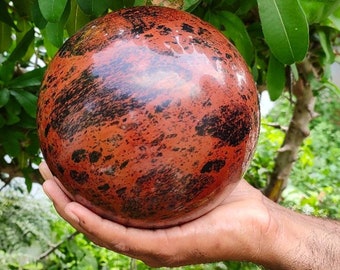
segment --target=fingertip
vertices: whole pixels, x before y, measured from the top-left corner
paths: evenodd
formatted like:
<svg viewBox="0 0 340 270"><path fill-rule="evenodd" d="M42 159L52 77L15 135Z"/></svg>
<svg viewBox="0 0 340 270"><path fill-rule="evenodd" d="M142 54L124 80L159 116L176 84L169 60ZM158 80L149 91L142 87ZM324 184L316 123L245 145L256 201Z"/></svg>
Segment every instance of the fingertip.
<svg viewBox="0 0 340 270"><path fill-rule="evenodd" d="M68 203L72 201L70 197L66 194L58 183L56 178L53 178L53 180L51 179L46 180L43 184L43 189L45 193L50 199L54 203L57 205L61 205L64 206Z"/></svg>
<svg viewBox="0 0 340 270"><path fill-rule="evenodd" d="M54 180L48 179L47 180L46 179L42 185L44 193L47 195L50 200L52 200L52 192L55 187L53 186L57 184L53 181Z"/></svg>
<svg viewBox="0 0 340 270"><path fill-rule="evenodd" d="M53 179L53 175L50 170L46 162L44 161L42 161L39 166L39 169L40 173L45 180L52 179Z"/></svg>

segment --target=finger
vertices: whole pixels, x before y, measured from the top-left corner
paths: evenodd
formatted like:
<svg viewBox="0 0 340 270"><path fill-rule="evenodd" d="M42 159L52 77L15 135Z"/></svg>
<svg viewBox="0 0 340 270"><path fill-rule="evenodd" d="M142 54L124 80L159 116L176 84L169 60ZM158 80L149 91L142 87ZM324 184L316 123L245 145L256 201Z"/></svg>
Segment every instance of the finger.
<svg viewBox="0 0 340 270"><path fill-rule="evenodd" d="M200 228L207 227L212 228L214 221L208 218L207 224L201 223L172 227L173 228L152 230L126 227L114 222L102 218L86 208L78 204L69 204L67 207L67 213L72 212L73 216L77 216L81 228L84 234L92 241L98 245L109 249L141 260L151 266L176 266L193 262L188 259L193 246L198 250L201 247L196 244L203 241L196 240L204 237L207 243L206 235L199 235ZM204 251L202 251L198 257L193 258L197 261L207 261L204 257Z"/></svg>
<svg viewBox="0 0 340 270"><path fill-rule="evenodd" d="M75 219L78 223L87 236L97 244L111 249L118 252L125 254L128 250L127 246L119 240L127 237L127 228L121 225L102 218L90 210L79 204L70 204L66 207L65 212L71 217L76 217Z"/></svg>
<svg viewBox="0 0 340 270"><path fill-rule="evenodd" d="M43 184L43 189L46 194L51 200L54 204L57 209L58 207L58 210L63 210L66 206L67 204L71 202L70 198L64 193L55 180L46 180Z"/></svg>
<svg viewBox="0 0 340 270"><path fill-rule="evenodd" d="M117 252L125 254L130 256L134 256L149 253L147 254L155 253L159 247L159 242L166 243L168 240L162 230L150 230L133 228L124 226L106 219L102 218L93 212L79 204L69 204L67 207L67 213L72 213L72 215L77 217L79 224L86 235L93 239L98 244L106 247Z"/></svg>
<svg viewBox="0 0 340 270"><path fill-rule="evenodd" d="M46 194L51 200L52 201L55 208L59 215L67 221L74 227L77 229L79 229L78 221L76 216L72 216L72 213L67 212L67 205L72 203L71 199L64 193L55 180L46 180L43 184L43 189Z"/></svg>
<svg viewBox="0 0 340 270"><path fill-rule="evenodd" d="M43 189L46 194L51 200L56 210L60 216L74 227L74 228L83 233L92 241L96 244L127 255L132 256L127 244L120 240L122 238L114 237L118 235L126 236L126 228L118 224L110 222L102 218L78 203L74 202L66 195L58 184L57 179L48 179L43 184ZM43 172L45 169L43 163L42 165Z"/></svg>
<svg viewBox="0 0 340 270"><path fill-rule="evenodd" d="M45 180L52 179L53 179L53 176L45 161L44 161L40 163L39 168L40 173Z"/></svg>
<svg viewBox="0 0 340 270"><path fill-rule="evenodd" d="M43 184L43 189L46 194L51 200L53 202L54 206L59 214L63 217L65 216L65 212L66 206L72 202L72 201L63 191L60 187L55 180L46 180Z"/></svg>

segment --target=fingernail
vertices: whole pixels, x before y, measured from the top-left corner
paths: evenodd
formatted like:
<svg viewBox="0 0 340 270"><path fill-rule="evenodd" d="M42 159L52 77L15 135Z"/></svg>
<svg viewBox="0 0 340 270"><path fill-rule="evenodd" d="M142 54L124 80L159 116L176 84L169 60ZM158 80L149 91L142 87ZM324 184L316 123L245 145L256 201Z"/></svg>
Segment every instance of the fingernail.
<svg viewBox="0 0 340 270"><path fill-rule="evenodd" d="M40 173L44 180L46 181L48 179L48 175L46 174L44 170L40 170Z"/></svg>
<svg viewBox="0 0 340 270"><path fill-rule="evenodd" d="M43 179L47 180L51 178L51 173L50 173L46 163L43 160L39 166L39 171L41 175L43 178Z"/></svg>

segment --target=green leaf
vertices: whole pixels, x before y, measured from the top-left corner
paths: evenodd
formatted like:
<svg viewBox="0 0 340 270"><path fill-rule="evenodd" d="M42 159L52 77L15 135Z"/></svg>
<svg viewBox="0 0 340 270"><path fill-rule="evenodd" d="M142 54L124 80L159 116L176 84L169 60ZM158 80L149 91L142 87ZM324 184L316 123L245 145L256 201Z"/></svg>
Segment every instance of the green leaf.
<svg viewBox="0 0 340 270"><path fill-rule="evenodd" d="M11 98L10 98L8 102L5 106L6 114L6 124L8 125L12 125L17 123L20 122L20 118L19 115L21 112L21 106L15 99Z"/></svg>
<svg viewBox="0 0 340 270"><path fill-rule="evenodd" d="M7 85L8 86L12 88L18 88L33 87L40 86L41 82L42 79L46 69L45 67L41 68L37 68L31 71L25 73L18 77L17 77L9 82Z"/></svg>
<svg viewBox="0 0 340 270"><path fill-rule="evenodd" d="M230 40L234 42L235 45L249 66L254 59L254 48L251 40L249 36L246 28L242 20L236 15L228 11L215 11L217 12L212 12L211 17L216 16L223 34L225 34Z"/></svg>
<svg viewBox="0 0 340 270"><path fill-rule="evenodd" d="M112 1L107 0L106 3L107 1L108 8L109 8L114 11L117 10L124 8L125 6L124 2L125 2L124 0L120 0Z"/></svg>
<svg viewBox="0 0 340 270"><path fill-rule="evenodd" d="M9 25L2 22L0 22L0 53L1 53L8 50L12 44L13 41L11 36L12 32L12 30L10 26Z"/></svg>
<svg viewBox="0 0 340 270"><path fill-rule="evenodd" d="M24 18L31 21L32 19L32 7L36 1L34 0L12 0L14 6L20 17Z"/></svg>
<svg viewBox="0 0 340 270"><path fill-rule="evenodd" d="M15 34L16 38L16 42L19 43L25 35L32 27L31 23L25 18L19 17L16 22L17 22L17 26L20 30L20 32L16 32Z"/></svg>
<svg viewBox="0 0 340 270"><path fill-rule="evenodd" d="M212 4L215 5L217 6L215 7L219 7L223 9L227 9L233 7L233 6L239 4L236 2L240 2L241 1L233 0L219 0L217 1L212 1ZM216 5L215 3L216 2Z"/></svg>
<svg viewBox="0 0 340 270"><path fill-rule="evenodd" d="M20 41L8 58L7 61L12 62L18 61L19 60L23 57L24 57L29 47L33 41L34 39L34 32L35 34L34 28L31 28L24 36Z"/></svg>
<svg viewBox="0 0 340 270"><path fill-rule="evenodd" d="M40 86L45 70L45 68L38 68L23 74L20 76L15 78L7 83L8 88L9 87L19 89L17 88L33 87Z"/></svg>
<svg viewBox="0 0 340 270"><path fill-rule="evenodd" d="M2 140L3 146L6 152L9 156L14 157L18 156L20 153L20 142L15 138L11 137L9 138L5 138ZM10 135L12 135L11 133Z"/></svg>
<svg viewBox="0 0 340 270"><path fill-rule="evenodd" d="M318 28L317 33L319 37L320 43L324 52L326 56L326 61L329 65L330 64L334 63L335 59L335 55L333 51L333 49L330 38L329 37L323 29L319 29Z"/></svg>
<svg viewBox="0 0 340 270"><path fill-rule="evenodd" d="M334 13L330 15L328 19L329 19L331 24L333 25L331 26L339 31L340 31L340 8L338 8Z"/></svg>
<svg viewBox="0 0 340 270"><path fill-rule="evenodd" d="M20 115L20 127L27 130L35 130L37 125L36 123L36 119L32 117L25 113Z"/></svg>
<svg viewBox="0 0 340 270"><path fill-rule="evenodd" d="M337 95L338 95L339 98L340 96L340 87L331 81L328 80L328 81L323 82L323 86L326 87L332 91Z"/></svg>
<svg viewBox="0 0 340 270"><path fill-rule="evenodd" d="M246 14L255 7L257 6L257 1L255 0L249 0L245 1L237 1L238 5L239 3L240 5L236 12L234 12L238 15L244 15Z"/></svg>
<svg viewBox="0 0 340 270"><path fill-rule="evenodd" d="M40 29L44 29L47 23L47 21L42 14L40 9L38 1L34 1L32 8L32 15L34 24Z"/></svg>
<svg viewBox="0 0 340 270"><path fill-rule="evenodd" d="M58 48L63 44L64 30L64 26L59 23L54 23L48 22L45 28L46 32L46 36L51 43L56 47Z"/></svg>
<svg viewBox="0 0 340 270"><path fill-rule="evenodd" d="M47 32L46 29L40 30L43 37L43 45L46 50L47 55L49 58L53 58L53 57L56 53L58 51L59 47L54 46L48 38Z"/></svg>
<svg viewBox="0 0 340 270"><path fill-rule="evenodd" d="M258 2L260 18L265 39L271 51L279 61L285 64L290 64L303 60L307 52L309 44L309 30L307 21L304 13L298 1L299 0L257 0Z"/></svg>
<svg viewBox="0 0 340 270"><path fill-rule="evenodd" d="M35 124L33 133L32 131L27 134L28 142L29 140L29 145L27 145L26 150L27 153L33 156L37 156L38 152L39 154L40 144L36 130L36 125L35 120L33 120Z"/></svg>
<svg viewBox="0 0 340 270"><path fill-rule="evenodd" d="M193 10L200 4L201 0L184 0L183 9L184 10L189 11L187 12L191 12Z"/></svg>
<svg viewBox="0 0 340 270"><path fill-rule="evenodd" d="M6 130L2 130L2 132L0 134L0 139L4 148L6 153L11 157L18 157L20 154L21 150L20 139L21 141L24 137L24 134L21 132L15 131L8 129Z"/></svg>
<svg viewBox="0 0 340 270"><path fill-rule="evenodd" d="M90 17L83 12L77 3L76 0L71 0L71 9L69 17L66 24L66 28L69 35L70 36L77 32L77 31L87 23L90 21Z"/></svg>
<svg viewBox="0 0 340 270"><path fill-rule="evenodd" d="M146 5L147 0L135 0L134 2L134 6L141 6Z"/></svg>
<svg viewBox="0 0 340 270"><path fill-rule="evenodd" d="M0 130L1 132L1 128L5 126L6 122L6 120L0 113Z"/></svg>
<svg viewBox="0 0 340 270"><path fill-rule="evenodd" d="M139 6L142 5L137 3L141 1L135 0L115 0L117 1L106 0L108 8L110 8L112 10L118 10L126 7ZM144 5L146 4L146 0L142 0L143 3L142 4L143 6Z"/></svg>
<svg viewBox="0 0 340 270"><path fill-rule="evenodd" d="M12 79L14 73L15 63L16 62L6 60L6 61L0 64L0 80L4 82L4 84L5 84Z"/></svg>
<svg viewBox="0 0 340 270"><path fill-rule="evenodd" d="M290 69L293 77L296 82L299 78L299 72L295 63L291 65L290 64Z"/></svg>
<svg viewBox="0 0 340 270"><path fill-rule="evenodd" d="M269 94L271 100L274 101L278 99L282 93L285 86L285 66L279 61L278 61L274 55L271 55L269 61L267 75L267 86Z"/></svg>
<svg viewBox="0 0 340 270"><path fill-rule="evenodd" d="M53 23L58 23L61 18L67 4L68 0L38 0L39 5L41 12L43 16L48 22Z"/></svg>
<svg viewBox="0 0 340 270"><path fill-rule="evenodd" d="M33 185L33 181L30 176L31 174L30 175L31 171L31 168L23 168L22 170L25 180L25 184L27 188L27 191L30 192L31 192ZM26 162L27 164L27 161Z"/></svg>
<svg viewBox="0 0 340 270"><path fill-rule="evenodd" d="M328 16L332 14L336 9L340 7L340 1L336 0L320 0L316 1L306 0L299 0L308 20L309 24L319 23L323 21L328 18Z"/></svg>
<svg viewBox="0 0 340 270"><path fill-rule="evenodd" d="M4 22L5 23L11 27L13 27L16 31L20 31L15 24L11 16L8 11L8 5L5 1L1 0L0 1L0 21Z"/></svg>
<svg viewBox="0 0 340 270"><path fill-rule="evenodd" d="M10 93L8 89L6 88L2 88L4 89L0 89L0 108L1 108L7 104L9 100L10 96Z"/></svg>
<svg viewBox="0 0 340 270"><path fill-rule="evenodd" d="M25 37L26 33L32 29L32 23L25 18L21 17L17 19L17 25L21 32L16 32L16 44L20 43L23 38ZM29 61L34 53L35 52L34 47L34 42L31 42L27 48L25 54L19 59L24 62L29 62Z"/></svg>
<svg viewBox="0 0 340 270"><path fill-rule="evenodd" d="M64 40L64 27L70 14L71 6L70 2L69 1L60 19L57 23L48 22L45 28L46 36L51 43L56 47L59 48L63 44Z"/></svg>
<svg viewBox="0 0 340 270"><path fill-rule="evenodd" d="M90 15L97 17L101 15L107 10L108 6L106 1L90 0L77 0L77 2L80 7L84 12L85 14Z"/></svg>
<svg viewBox="0 0 340 270"><path fill-rule="evenodd" d="M20 90L16 91L17 90L11 90L10 92L12 96L16 97L15 98L24 109L27 114L34 118L36 117L37 101L37 96L29 92L24 90Z"/></svg>

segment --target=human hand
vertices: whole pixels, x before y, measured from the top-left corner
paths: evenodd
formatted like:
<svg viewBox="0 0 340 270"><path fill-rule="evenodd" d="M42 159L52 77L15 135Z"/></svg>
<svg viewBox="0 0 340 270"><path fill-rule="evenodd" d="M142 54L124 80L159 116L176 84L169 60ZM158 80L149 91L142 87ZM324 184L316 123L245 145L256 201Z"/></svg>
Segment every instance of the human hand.
<svg viewBox="0 0 340 270"><path fill-rule="evenodd" d="M102 218L78 203L72 201L62 190L58 184L58 180L52 174L45 163L42 163L39 168L42 175L46 181L43 185L44 190L52 201L58 213L77 230L83 233L96 244L119 253L142 260L147 264L154 267L167 266L176 266L227 260L250 260L254 262L260 260L259 256L263 253L269 254L271 243L262 241L273 226L268 208L269 202L261 193L248 184L245 180L241 180L232 193L227 196L221 204L208 213L197 219L179 226L163 229L150 230L127 227Z"/></svg>

